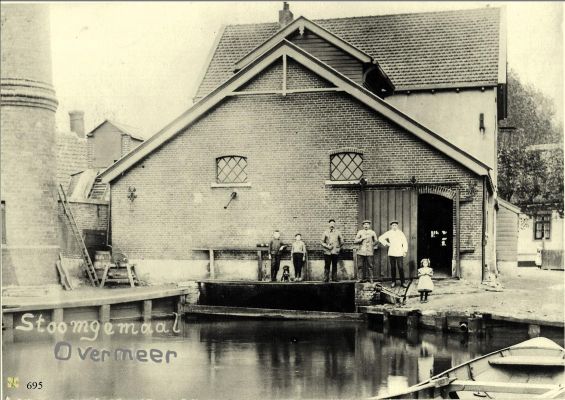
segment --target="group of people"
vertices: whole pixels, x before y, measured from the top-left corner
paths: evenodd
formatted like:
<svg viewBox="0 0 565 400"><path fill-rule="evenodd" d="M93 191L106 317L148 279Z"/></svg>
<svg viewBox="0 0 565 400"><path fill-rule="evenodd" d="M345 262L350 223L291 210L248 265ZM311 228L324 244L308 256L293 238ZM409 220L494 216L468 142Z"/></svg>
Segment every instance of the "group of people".
<svg viewBox="0 0 565 400"><path fill-rule="evenodd" d="M403 269L403 259L406 255L408 250L408 243L405 235L399 228L398 220L391 221L389 230L379 236L371 228L371 220L364 220L362 224L363 228L355 236L354 243L358 245L358 277L360 282L373 282L373 258L375 249L379 243L388 249L388 257L391 267L392 287L396 287L396 277L398 269L401 287L407 287ZM271 281L276 281L281 259L281 255L286 246L291 248L291 257L294 268L294 281L302 281L302 271L307 255L307 250L300 233L296 233L294 242L289 245L282 242L280 232L276 229L269 244L269 258L271 262ZM324 254L324 282L332 281L337 283L337 267L340 253L344 243L343 235L336 227L335 219L330 219L328 228L322 233L321 244ZM429 259L423 259L418 270L419 281L418 286L422 302L427 301L427 295L434 288L431 278L433 271L430 266Z"/></svg>

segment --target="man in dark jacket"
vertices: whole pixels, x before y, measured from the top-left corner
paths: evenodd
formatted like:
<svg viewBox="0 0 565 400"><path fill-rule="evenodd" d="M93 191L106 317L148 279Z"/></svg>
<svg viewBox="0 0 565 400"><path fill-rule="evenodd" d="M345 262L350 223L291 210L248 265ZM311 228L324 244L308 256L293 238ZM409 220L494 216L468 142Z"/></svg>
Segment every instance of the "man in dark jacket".
<svg viewBox="0 0 565 400"><path fill-rule="evenodd" d="M277 229L273 233L273 237L269 244L269 258L271 261L271 281L274 282L277 280L276 277L279 269L280 263L280 258L282 252L286 246L280 238L280 233Z"/></svg>
<svg viewBox="0 0 565 400"><path fill-rule="evenodd" d="M335 226L335 220L331 218L328 222L330 227L322 234L321 245L324 249L324 259L325 263L324 272L324 282L328 282L330 277L330 264L331 266L331 275L332 281L337 282L337 267L339 255L344 242L342 234Z"/></svg>

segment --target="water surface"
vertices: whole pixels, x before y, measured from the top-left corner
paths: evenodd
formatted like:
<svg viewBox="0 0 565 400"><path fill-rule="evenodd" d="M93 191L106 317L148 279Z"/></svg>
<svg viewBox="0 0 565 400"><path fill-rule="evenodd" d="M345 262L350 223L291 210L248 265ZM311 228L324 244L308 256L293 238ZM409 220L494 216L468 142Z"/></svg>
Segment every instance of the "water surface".
<svg viewBox="0 0 565 400"><path fill-rule="evenodd" d="M517 333L508 329L495 329L484 338L474 339L462 334L443 335L432 332L378 332L367 328L365 323L348 322L263 321L232 320L223 322L195 321L182 322L179 335L164 334L144 335L102 335L94 342L79 339L77 335L67 334L56 338L49 334L15 332L14 343L3 343L3 375L4 394L11 398L56 399L96 398L101 399L184 399L200 398L205 399L338 398L361 398L385 393L389 389L412 385L438 372L477 356L527 339L526 332ZM144 349L148 351L146 360L123 361L107 356L105 362L80 359L77 351L79 347L84 351L88 347L107 350L113 354L116 349ZM70 360L56 360L54 353L55 344L66 340L72 347ZM151 361L149 354L150 348L177 354L168 363ZM19 377L19 388L7 388L7 377ZM42 381L42 389L26 389L26 383ZM561 336L556 342L564 345ZM169 327L173 321L166 321Z"/></svg>

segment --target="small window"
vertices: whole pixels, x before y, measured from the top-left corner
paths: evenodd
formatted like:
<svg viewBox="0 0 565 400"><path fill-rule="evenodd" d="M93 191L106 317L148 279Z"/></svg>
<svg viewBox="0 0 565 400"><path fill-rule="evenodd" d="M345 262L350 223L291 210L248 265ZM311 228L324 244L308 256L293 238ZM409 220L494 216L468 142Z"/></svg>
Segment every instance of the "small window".
<svg viewBox="0 0 565 400"><path fill-rule="evenodd" d="M2 239L2 244L6 244L6 217L6 212L5 201L1 201L1 219Z"/></svg>
<svg viewBox="0 0 565 400"><path fill-rule="evenodd" d="M247 182L247 158L239 156L224 156L216 159L217 173L217 183L242 183Z"/></svg>
<svg viewBox="0 0 565 400"><path fill-rule="evenodd" d="M330 177L332 181L344 181L359 180L363 175L362 162L363 164L363 158L362 154L353 152L343 152L341 153L337 153L330 156Z"/></svg>
<svg viewBox="0 0 565 400"><path fill-rule="evenodd" d="M551 223L551 214L541 214L535 216L534 233L534 238L538 240L543 238L550 239Z"/></svg>

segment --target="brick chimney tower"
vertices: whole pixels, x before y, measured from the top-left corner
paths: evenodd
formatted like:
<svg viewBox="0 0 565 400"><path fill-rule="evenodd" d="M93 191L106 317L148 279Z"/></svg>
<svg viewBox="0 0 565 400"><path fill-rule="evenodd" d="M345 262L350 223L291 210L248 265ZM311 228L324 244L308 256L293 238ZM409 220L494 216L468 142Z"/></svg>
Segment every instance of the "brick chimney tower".
<svg viewBox="0 0 565 400"><path fill-rule="evenodd" d="M55 182L56 161L55 152L55 113L58 104L52 84L49 14L48 4L13 3L1 5L1 47L2 53L0 70L1 172L1 192L3 225L2 246L2 276L4 285L41 285L58 283L55 264L60 250L58 242L57 227L58 206Z"/></svg>
<svg viewBox="0 0 565 400"><path fill-rule="evenodd" d="M289 24L293 21L293 13L290 11L288 2L283 2L283 9L279 11L279 24L281 28L282 28Z"/></svg>

